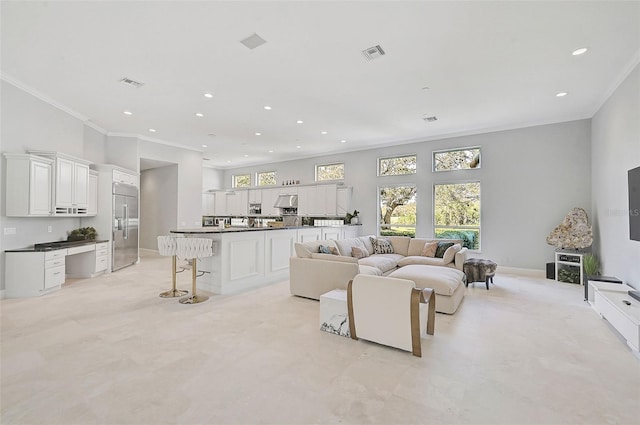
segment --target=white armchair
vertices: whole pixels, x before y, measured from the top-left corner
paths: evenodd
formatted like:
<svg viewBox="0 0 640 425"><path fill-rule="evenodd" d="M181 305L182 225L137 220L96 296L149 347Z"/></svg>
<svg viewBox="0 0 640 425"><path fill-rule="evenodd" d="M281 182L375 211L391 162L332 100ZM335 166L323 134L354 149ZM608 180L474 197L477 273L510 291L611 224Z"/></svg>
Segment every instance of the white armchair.
<svg viewBox="0 0 640 425"><path fill-rule="evenodd" d="M435 322L435 294L432 289L419 289L415 287L415 283L410 280L360 274L347 284L347 301L351 339L361 338L366 340L412 352L414 356L421 357L421 336L425 334L433 335Z"/></svg>

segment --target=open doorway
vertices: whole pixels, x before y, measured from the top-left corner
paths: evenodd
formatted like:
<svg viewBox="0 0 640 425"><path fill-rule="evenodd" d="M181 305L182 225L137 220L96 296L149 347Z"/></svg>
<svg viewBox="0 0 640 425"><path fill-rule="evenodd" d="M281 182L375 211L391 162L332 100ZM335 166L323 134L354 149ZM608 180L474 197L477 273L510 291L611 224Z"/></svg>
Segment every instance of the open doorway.
<svg viewBox="0 0 640 425"><path fill-rule="evenodd" d="M140 158L140 248L144 249L157 250L157 236L167 234L176 227L177 219L178 173L178 164L144 158Z"/></svg>

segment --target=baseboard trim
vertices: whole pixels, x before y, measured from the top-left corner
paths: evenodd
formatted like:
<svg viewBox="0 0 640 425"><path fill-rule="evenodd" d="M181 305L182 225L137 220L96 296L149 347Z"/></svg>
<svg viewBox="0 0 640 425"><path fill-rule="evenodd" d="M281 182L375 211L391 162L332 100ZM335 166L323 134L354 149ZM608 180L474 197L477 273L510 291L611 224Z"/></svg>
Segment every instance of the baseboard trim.
<svg viewBox="0 0 640 425"><path fill-rule="evenodd" d="M512 267L506 267L498 266L496 273L499 274L509 274L528 277L541 278L546 278L546 271L537 269L531 269Z"/></svg>
<svg viewBox="0 0 640 425"><path fill-rule="evenodd" d="M140 251L143 251L151 253L158 253L158 251L159 250L155 249L139 248Z"/></svg>

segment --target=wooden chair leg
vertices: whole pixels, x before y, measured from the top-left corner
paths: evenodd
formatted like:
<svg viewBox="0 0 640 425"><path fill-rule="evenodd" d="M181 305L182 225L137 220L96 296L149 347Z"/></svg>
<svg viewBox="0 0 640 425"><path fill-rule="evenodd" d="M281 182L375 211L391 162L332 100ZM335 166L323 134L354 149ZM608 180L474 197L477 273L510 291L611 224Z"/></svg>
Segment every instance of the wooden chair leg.
<svg viewBox="0 0 640 425"><path fill-rule="evenodd" d="M347 304L349 324L350 335L353 340L358 340L356 333L355 323L354 316L353 307L352 290L352 286L353 280L349 280L347 288Z"/></svg>

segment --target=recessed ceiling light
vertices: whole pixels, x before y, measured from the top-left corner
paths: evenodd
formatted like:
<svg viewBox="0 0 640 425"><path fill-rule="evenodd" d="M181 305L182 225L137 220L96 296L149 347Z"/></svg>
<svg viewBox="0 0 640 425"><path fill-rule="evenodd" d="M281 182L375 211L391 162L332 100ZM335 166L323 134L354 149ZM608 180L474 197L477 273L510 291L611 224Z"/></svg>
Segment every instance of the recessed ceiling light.
<svg viewBox="0 0 640 425"><path fill-rule="evenodd" d="M150 127L148 131L151 132L155 133L156 131L156 129L151 128Z"/></svg>
<svg viewBox="0 0 640 425"><path fill-rule="evenodd" d="M272 108L273 107L266 105L268 106L264 106L264 109L267 110L271 110Z"/></svg>
<svg viewBox="0 0 640 425"><path fill-rule="evenodd" d="M122 112L126 115L130 115L134 114L130 111L126 110Z"/></svg>
<svg viewBox="0 0 640 425"><path fill-rule="evenodd" d="M577 49L572 52L572 55L576 56L581 55L587 52L588 50L588 48L584 47L582 48Z"/></svg>
<svg viewBox="0 0 640 425"><path fill-rule="evenodd" d="M304 122L301 120L297 120L296 122L297 124L301 124Z"/></svg>
<svg viewBox="0 0 640 425"><path fill-rule="evenodd" d="M275 152L272 150L267 151L270 153L271 153Z"/></svg>
<svg viewBox="0 0 640 425"><path fill-rule="evenodd" d="M227 163L231 163L231 160L227 160Z"/></svg>
<svg viewBox="0 0 640 425"><path fill-rule="evenodd" d="M198 117L202 117L205 116L201 113L196 113L194 114Z"/></svg>
<svg viewBox="0 0 640 425"><path fill-rule="evenodd" d="M325 135L328 133L326 131L322 131L321 134Z"/></svg>
<svg viewBox="0 0 640 425"><path fill-rule="evenodd" d="M302 147L299 145L297 145L296 148L299 149Z"/></svg>
<svg viewBox="0 0 640 425"><path fill-rule="evenodd" d="M205 93L204 96L204 97L209 98L213 98L213 94L209 93Z"/></svg>
<svg viewBox="0 0 640 425"><path fill-rule="evenodd" d="M255 134L256 136L260 136L262 134L260 132L256 132Z"/></svg>
<svg viewBox="0 0 640 425"><path fill-rule="evenodd" d="M346 143L347 141L343 139L344 140L340 140L340 143Z"/></svg>
<svg viewBox="0 0 640 425"><path fill-rule="evenodd" d="M425 86L420 89L424 90L425 90L425 91L430 89L430 87L426 86Z"/></svg>
<svg viewBox="0 0 640 425"><path fill-rule="evenodd" d="M245 153L244 157L248 157L250 155L246 154Z"/></svg>
<svg viewBox="0 0 640 425"><path fill-rule="evenodd" d="M211 137L216 137L216 134L214 133L208 133L207 135Z"/></svg>
<svg viewBox="0 0 640 425"><path fill-rule="evenodd" d="M567 95L569 93L565 92L560 92L556 94L556 97L563 97Z"/></svg>
<svg viewBox="0 0 640 425"><path fill-rule="evenodd" d="M205 144L200 145L204 148L207 148L209 146Z"/></svg>

